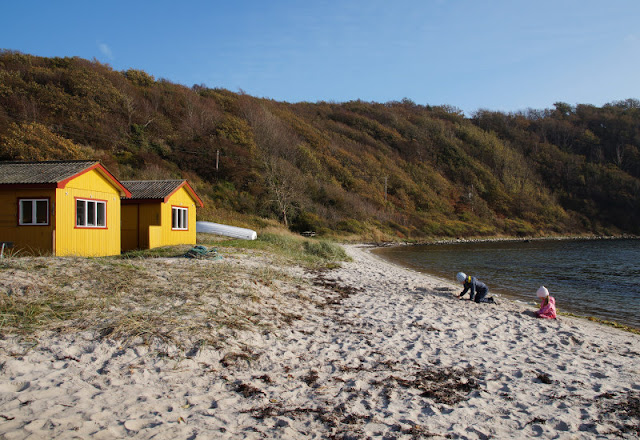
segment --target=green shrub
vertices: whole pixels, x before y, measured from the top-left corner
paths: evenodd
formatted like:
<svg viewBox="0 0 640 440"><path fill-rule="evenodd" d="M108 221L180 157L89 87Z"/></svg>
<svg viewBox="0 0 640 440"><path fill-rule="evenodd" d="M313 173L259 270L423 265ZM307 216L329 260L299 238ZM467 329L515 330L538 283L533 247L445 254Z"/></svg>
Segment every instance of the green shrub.
<svg viewBox="0 0 640 440"><path fill-rule="evenodd" d="M336 228L337 230L347 232L358 234L365 231L365 227L362 223L357 220L353 219L346 219L348 220L343 220L337 223Z"/></svg>
<svg viewBox="0 0 640 440"><path fill-rule="evenodd" d="M298 232L313 231L318 232L326 227L323 220L316 214L309 212L303 211L298 215L296 216L292 222L290 229L293 231Z"/></svg>
<svg viewBox="0 0 640 440"><path fill-rule="evenodd" d="M504 219L504 228L508 234L522 237L535 235L535 228L529 223L523 220L515 219Z"/></svg>
<svg viewBox="0 0 640 440"><path fill-rule="evenodd" d="M330 261L343 261L348 259L348 256L342 247L336 244L323 240L312 240L304 242L304 250L309 255Z"/></svg>
<svg viewBox="0 0 640 440"><path fill-rule="evenodd" d="M284 258L285 260L310 267L325 266L342 261L348 261L349 258L343 248L339 245L326 240L318 240L305 238L291 234L265 233L259 233L257 240L232 240L221 242L219 246L227 246L237 248L262 250L268 252L277 257Z"/></svg>

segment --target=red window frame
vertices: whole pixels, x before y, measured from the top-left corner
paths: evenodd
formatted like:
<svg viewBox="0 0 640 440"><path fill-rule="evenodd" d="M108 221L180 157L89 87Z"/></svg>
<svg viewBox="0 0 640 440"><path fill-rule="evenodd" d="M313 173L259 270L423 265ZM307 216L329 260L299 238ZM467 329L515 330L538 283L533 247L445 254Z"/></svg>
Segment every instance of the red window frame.
<svg viewBox="0 0 640 440"><path fill-rule="evenodd" d="M174 231L188 231L189 229L189 211L188 207L184 206L176 205L172 205L171 208L171 223L172 221L171 230ZM174 209L178 210L178 212L186 211L185 212L185 219L184 217L185 227L183 228L178 228L174 227Z"/></svg>
<svg viewBox="0 0 640 440"><path fill-rule="evenodd" d="M86 198L80 197L74 197L74 229L108 229L108 217L107 213L108 201L101 199ZM86 217L85 220L85 225L78 225L78 220L77 216L78 214L77 209L78 205L78 201L85 201L85 207L87 206L86 202L97 202L104 203L104 226L97 226L86 225L87 221ZM97 204L96 206L96 224L97 222ZM87 216L86 210L85 212L85 217Z"/></svg>
<svg viewBox="0 0 640 440"><path fill-rule="evenodd" d="M18 226L49 226L51 222L50 208L51 204L50 201L50 197L22 197L18 199L17 214L17 222ZM46 212L47 216L47 220L46 223L22 223L22 201L34 201L32 202L46 200L47 204ZM32 214L32 220L33 218L33 212Z"/></svg>

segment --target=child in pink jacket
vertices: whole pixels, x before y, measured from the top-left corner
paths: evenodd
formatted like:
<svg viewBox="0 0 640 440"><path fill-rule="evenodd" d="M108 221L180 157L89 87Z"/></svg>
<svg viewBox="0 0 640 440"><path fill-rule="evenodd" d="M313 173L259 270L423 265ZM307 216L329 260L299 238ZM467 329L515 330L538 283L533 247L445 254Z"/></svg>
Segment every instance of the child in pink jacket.
<svg viewBox="0 0 640 440"><path fill-rule="evenodd" d="M537 297L542 300L540 310L536 311L536 316L540 318L555 319L556 317L556 312L555 299L549 295L549 292L547 288L543 286L541 286L536 293Z"/></svg>

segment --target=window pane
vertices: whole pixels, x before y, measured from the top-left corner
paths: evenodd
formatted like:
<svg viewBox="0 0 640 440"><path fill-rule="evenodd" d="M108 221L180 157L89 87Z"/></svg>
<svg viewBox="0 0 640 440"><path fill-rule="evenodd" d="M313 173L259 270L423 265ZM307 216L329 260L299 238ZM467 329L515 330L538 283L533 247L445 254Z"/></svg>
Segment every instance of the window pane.
<svg viewBox="0 0 640 440"><path fill-rule="evenodd" d="M178 211L176 208L172 208L172 228L174 229L178 228Z"/></svg>
<svg viewBox="0 0 640 440"><path fill-rule="evenodd" d="M79 200L77 201L76 210L77 215L76 224L78 226L85 226L86 224L85 220L86 218L85 213L85 209L86 205L85 201Z"/></svg>
<svg viewBox="0 0 640 440"><path fill-rule="evenodd" d="M32 219L33 201L29 200L21 200L20 203L21 210L20 215L20 224L32 224Z"/></svg>
<svg viewBox="0 0 640 440"><path fill-rule="evenodd" d="M187 211L188 210L184 209L182 210L181 211L182 216L181 221L181 228L183 229L187 229Z"/></svg>
<svg viewBox="0 0 640 440"><path fill-rule="evenodd" d="M97 226L102 226L102 227L106 226L106 204L102 202L97 202Z"/></svg>
<svg viewBox="0 0 640 440"><path fill-rule="evenodd" d="M87 226L95 226L96 224L95 211L95 207L96 203L94 202L87 201Z"/></svg>
<svg viewBox="0 0 640 440"><path fill-rule="evenodd" d="M48 202L45 200L37 200L36 203L36 224L48 224Z"/></svg>

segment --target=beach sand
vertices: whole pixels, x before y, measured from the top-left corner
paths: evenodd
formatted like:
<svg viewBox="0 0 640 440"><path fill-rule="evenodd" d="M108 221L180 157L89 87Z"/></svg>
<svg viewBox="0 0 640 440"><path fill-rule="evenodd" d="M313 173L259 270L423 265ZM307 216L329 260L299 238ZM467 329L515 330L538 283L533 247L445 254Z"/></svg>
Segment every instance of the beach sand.
<svg viewBox="0 0 640 440"><path fill-rule="evenodd" d="M282 307L293 319L272 329L261 325L225 332L225 345L188 351L167 345L140 344L97 336L94 331L42 332L33 343L8 333L0 337L0 435L3 439L82 438L108 439L119 438L161 439L366 438L397 439L434 438L486 439L491 438L638 438L640 434L640 336L578 318L561 317L555 321L535 319L532 307L497 297L498 305L478 304L454 297L461 289L450 280L442 280L390 264L369 253L366 246L347 245L346 250L353 260L334 270L310 272L291 267L298 280L257 286L267 299L254 301L257 308ZM232 261L237 266L261 264L254 259L238 257ZM229 264L229 261L186 261L173 264Z"/></svg>

